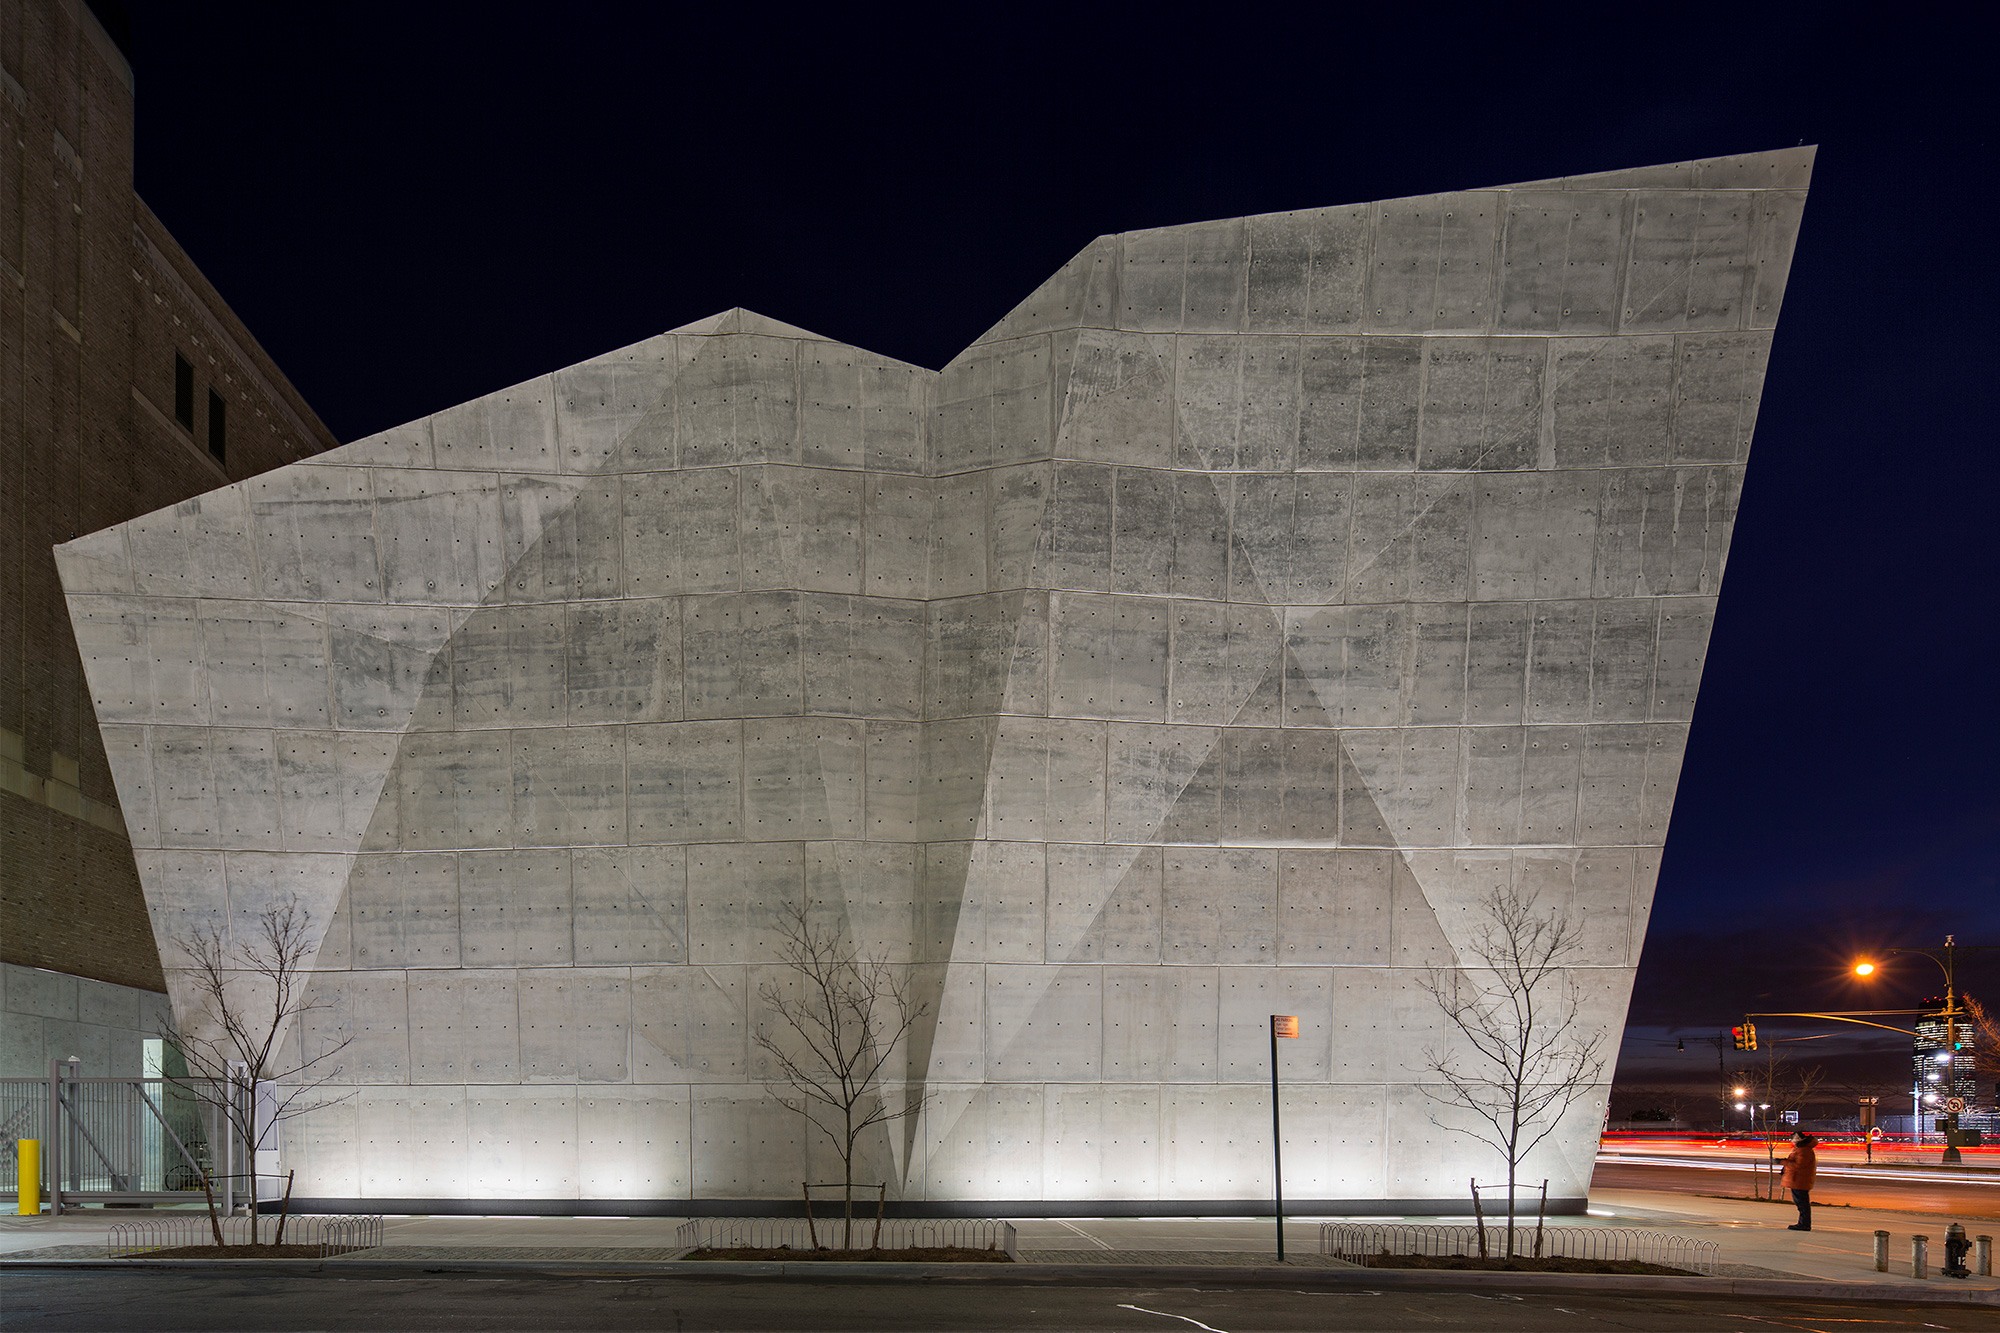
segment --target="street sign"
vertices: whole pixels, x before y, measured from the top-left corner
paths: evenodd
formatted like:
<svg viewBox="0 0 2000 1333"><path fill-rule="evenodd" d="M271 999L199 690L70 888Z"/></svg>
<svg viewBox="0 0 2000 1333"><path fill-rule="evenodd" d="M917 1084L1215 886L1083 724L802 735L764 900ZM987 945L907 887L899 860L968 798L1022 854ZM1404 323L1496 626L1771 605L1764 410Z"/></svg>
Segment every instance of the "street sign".
<svg viewBox="0 0 2000 1333"><path fill-rule="evenodd" d="M1298 1018L1294 1015L1272 1015L1271 1020L1274 1037L1296 1039L1298 1035Z"/></svg>
<svg viewBox="0 0 2000 1333"><path fill-rule="evenodd" d="M1964 1098L1958 1097L1950 1097L1945 1100L1945 1108L1948 1113L1956 1114L1964 1112L1966 1108L1966 1102Z"/></svg>

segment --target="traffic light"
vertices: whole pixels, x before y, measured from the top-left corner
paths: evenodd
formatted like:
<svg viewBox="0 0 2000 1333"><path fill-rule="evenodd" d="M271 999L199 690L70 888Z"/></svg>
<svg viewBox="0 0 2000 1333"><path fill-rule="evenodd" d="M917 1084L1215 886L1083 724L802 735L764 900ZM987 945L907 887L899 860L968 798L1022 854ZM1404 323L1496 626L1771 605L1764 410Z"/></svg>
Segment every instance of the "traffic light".
<svg viewBox="0 0 2000 1333"><path fill-rule="evenodd" d="M1735 1049L1753 1051L1757 1049L1756 1029L1753 1024L1746 1023L1730 1029Z"/></svg>

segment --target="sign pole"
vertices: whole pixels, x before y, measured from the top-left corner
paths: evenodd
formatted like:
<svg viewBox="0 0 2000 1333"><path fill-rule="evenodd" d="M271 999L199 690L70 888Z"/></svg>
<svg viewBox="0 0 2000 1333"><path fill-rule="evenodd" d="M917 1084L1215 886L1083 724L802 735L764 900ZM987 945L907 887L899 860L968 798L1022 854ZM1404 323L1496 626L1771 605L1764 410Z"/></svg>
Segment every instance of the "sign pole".
<svg viewBox="0 0 2000 1333"><path fill-rule="evenodd" d="M1281 1131L1278 1068L1278 1041L1280 1037L1296 1038L1298 1021L1296 1015L1271 1015L1270 1022L1274 1176L1274 1206L1277 1262L1285 1262L1284 1214L1282 1184Z"/></svg>

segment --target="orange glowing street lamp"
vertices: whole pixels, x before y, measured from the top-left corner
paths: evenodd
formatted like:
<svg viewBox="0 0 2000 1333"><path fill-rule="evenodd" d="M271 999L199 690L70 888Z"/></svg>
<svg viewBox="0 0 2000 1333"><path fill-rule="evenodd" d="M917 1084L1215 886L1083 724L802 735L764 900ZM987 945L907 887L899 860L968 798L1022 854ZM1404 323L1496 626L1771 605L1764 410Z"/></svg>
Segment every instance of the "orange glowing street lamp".
<svg viewBox="0 0 2000 1333"><path fill-rule="evenodd" d="M1873 961L1863 960L1856 963L1853 968L1854 974L1864 978L1872 976L1876 970L1876 965Z"/></svg>

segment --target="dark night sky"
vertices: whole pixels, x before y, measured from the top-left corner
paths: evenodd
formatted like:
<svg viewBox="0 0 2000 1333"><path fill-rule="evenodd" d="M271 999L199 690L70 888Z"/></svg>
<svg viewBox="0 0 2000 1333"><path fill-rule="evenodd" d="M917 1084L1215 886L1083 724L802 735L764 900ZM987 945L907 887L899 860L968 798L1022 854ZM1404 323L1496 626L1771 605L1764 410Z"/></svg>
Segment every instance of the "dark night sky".
<svg viewBox="0 0 2000 1333"><path fill-rule="evenodd" d="M1772 10L1581 12L1567 36L1511 16L1469 26L1428 9L1404 24L1359 19L1337 7L992 9L984 27L953 16L919 38L862 8L802 19L774 7L570 6L450 21L458 6L289 4L132 5L128 41L139 85L137 187L339 436L354 439L736 304L926 366L940 366L1094 236L1125 229L1423 193L1807 143L1821 146L1626 1040L1625 1071L1703 1072L1699 1054L1673 1054L1670 1027L1708 1034L1746 1009L1859 1008L1869 1001L1838 978L1848 956L1868 944L2000 940L2000 766L1995 759L1994 369L1996 165L1985 39L1920 17L1825 7L1806 20ZM1923 994L1935 975L1919 958L1881 992L1899 1004ZM1999 963L1966 969L1970 988L2000 997Z"/></svg>

